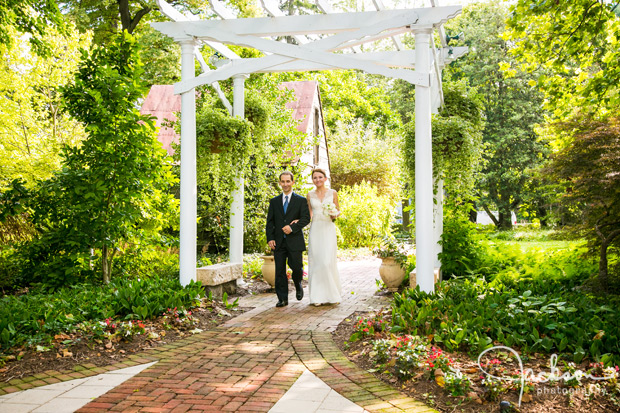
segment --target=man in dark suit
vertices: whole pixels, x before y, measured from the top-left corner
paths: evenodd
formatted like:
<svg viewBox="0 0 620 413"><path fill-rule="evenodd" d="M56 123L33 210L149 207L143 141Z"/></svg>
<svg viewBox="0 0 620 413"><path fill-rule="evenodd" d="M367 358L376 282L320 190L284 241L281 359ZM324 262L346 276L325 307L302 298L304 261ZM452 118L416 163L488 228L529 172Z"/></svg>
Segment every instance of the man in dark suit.
<svg viewBox="0 0 620 413"><path fill-rule="evenodd" d="M278 300L276 307L283 307L288 305L288 283L286 271L287 260L292 272L292 277L296 290L296 298L300 301L303 297L302 281L303 273L303 252L306 248L305 241L302 229L310 223L310 214L306 198L296 194L292 191L294 180L292 172L287 171L280 173L279 184L284 192L270 200L266 225L266 236L269 246L274 252L274 257L276 273L275 278L275 287Z"/></svg>

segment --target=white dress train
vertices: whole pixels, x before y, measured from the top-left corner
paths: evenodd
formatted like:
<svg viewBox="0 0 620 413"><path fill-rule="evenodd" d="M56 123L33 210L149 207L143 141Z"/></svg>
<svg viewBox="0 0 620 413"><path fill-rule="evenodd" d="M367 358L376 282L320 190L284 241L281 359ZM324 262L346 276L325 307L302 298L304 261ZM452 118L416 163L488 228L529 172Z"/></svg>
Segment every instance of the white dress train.
<svg viewBox="0 0 620 413"><path fill-rule="evenodd" d="M333 203L333 195L335 191L328 189L322 202L313 189L308 195L312 211L312 220L309 232L308 245L308 270L309 298L311 304L339 303L341 299L341 287L337 264L337 244L336 227L333 221L323 211L323 204L329 202Z"/></svg>

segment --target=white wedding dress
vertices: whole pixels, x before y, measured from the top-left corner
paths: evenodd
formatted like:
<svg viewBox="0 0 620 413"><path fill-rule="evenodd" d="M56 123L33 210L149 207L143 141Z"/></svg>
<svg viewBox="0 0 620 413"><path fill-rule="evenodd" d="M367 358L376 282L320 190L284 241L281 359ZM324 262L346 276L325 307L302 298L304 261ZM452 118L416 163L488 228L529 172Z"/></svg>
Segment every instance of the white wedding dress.
<svg viewBox="0 0 620 413"><path fill-rule="evenodd" d="M336 226L329 216L324 213L323 205L329 202L333 204L333 195L335 191L328 189L322 202L313 189L308 195L312 211L312 220L309 232L308 245L308 268L309 298L311 304L339 303L341 299L341 287L337 264L337 245Z"/></svg>

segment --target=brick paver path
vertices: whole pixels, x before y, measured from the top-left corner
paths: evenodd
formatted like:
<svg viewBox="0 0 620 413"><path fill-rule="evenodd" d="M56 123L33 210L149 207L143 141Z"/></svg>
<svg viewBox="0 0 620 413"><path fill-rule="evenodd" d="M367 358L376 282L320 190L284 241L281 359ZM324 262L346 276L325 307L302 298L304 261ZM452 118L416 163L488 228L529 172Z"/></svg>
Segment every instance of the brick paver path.
<svg viewBox="0 0 620 413"><path fill-rule="evenodd" d="M307 296L300 302L295 301L293 292L287 308L275 308L276 298L275 294L242 297L240 306L254 308L219 327L187 338L143 357L143 362L157 360L156 364L83 407L80 412L120 411L127 412L172 412L241 411L268 412L307 368L338 393L371 412L435 412L429 407L402 394L378 380L346 359L336 346L330 334L342 320L355 311L364 311L381 307L389 303L387 298L374 296L380 260L341 262L339 266L343 287L343 301L338 305L314 307L309 305Z"/></svg>

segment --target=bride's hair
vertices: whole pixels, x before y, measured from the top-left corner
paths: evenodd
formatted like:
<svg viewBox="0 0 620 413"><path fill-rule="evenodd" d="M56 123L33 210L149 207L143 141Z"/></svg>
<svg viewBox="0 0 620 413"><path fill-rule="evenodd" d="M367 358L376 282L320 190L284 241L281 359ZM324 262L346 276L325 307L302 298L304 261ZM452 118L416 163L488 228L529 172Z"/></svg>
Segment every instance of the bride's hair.
<svg viewBox="0 0 620 413"><path fill-rule="evenodd" d="M312 172L311 176L313 177L315 173L319 173L323 174L325 178L327 178L327 174L326 173L323 169L319 168L316 168L312 170Z"/></svg>

